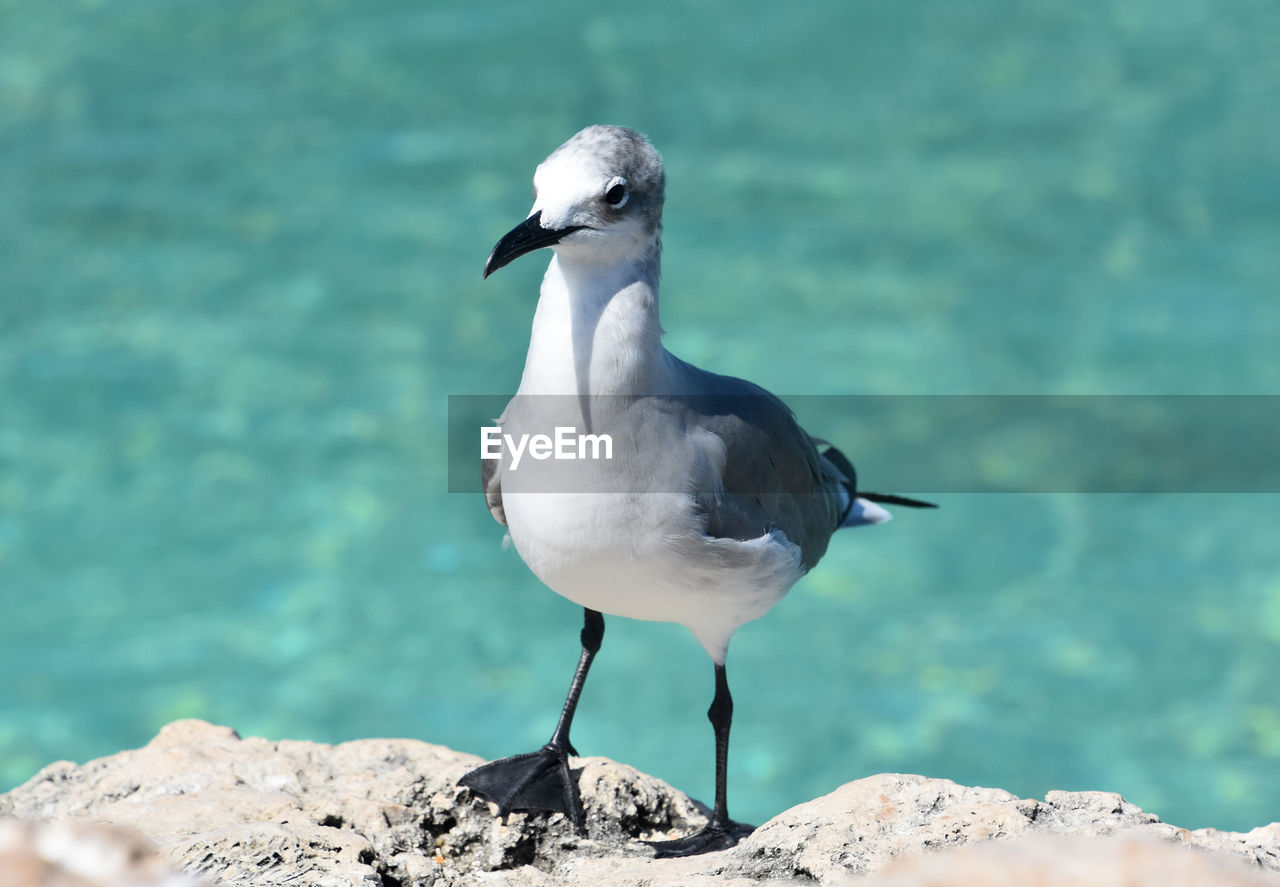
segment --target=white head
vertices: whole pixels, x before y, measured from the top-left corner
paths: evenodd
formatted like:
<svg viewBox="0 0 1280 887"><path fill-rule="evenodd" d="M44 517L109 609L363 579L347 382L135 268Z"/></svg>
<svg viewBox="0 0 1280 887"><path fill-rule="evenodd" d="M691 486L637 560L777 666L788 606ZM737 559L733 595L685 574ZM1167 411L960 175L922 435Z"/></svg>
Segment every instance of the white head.
<svg viewBox="0 0 1280 887"><path fill-rule="evenodd" d="M486 261L485 276L522 255L542 247L552 247L558 254L576 261L614 263L639 260L658 250L665 188L661 157L644 136L634 130L615 126L598 125L585 128L554 151L537 169L534 176L535 202L527 219L501 239Z"/></svg>

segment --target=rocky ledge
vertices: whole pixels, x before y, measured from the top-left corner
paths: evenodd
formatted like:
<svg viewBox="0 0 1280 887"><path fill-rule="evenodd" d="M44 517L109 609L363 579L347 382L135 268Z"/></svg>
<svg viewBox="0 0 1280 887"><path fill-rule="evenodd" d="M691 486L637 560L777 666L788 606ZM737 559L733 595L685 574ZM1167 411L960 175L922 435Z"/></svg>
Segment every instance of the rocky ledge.
<svg viewBox="0 0 1280 887"><path fill-rule="evenodd" d="M907 885L1274 885L1280 884L1280 822L1245 833L1179 829L1107 792L1051 792L1041 801L919 776L890 774L864 778L778 815L731 850L688 859L656 860L644 841L688 834L704 823L705 808L658 780L603 758L578 761L588 836L578 836L559 814L514 814L499 820L492 806L455 784L480 758L413 740L361 740L333 746L307 742L242 739L231 729L189 720L169 724L146 747L79 765L59 761L0 800L0 886L120 884L212 884L401 887L465 885L752 885L765 880L812 884Z"/></svg>

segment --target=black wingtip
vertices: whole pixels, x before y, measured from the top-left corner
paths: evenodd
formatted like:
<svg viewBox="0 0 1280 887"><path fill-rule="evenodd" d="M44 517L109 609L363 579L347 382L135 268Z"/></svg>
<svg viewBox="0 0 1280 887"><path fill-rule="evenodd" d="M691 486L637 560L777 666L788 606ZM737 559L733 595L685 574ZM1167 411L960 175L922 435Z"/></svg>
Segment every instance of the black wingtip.
<svg viewBox="0 0 1280 887"><path fill-rule="evenodd" d="M832 445L822 452L822 456L832 463L846 478L845 488L850 494L850 500L837 525L842 525L855 503L855 497L861 497L880 504L900 505L905 507L935 509L940 507L933 503L892 494L868 492L857 489L857 475L853 465L841 451Z"/></svg>
<svg viewBox="0 0 1280 887"><path fill-rule="evenodd" d="M864 491L858 491L858 496L880 504L889 504L915 508L935 509L940 508L937 504L892 494L887 494Z"/></svg>
<svg viewBox="0 0 1280 887"><path fill-rule="evenodd" d="M821 455L834 465L845 477L841 484L848 495L848 502L837 520L836 527L842 526L844 522L856 504L857 490L856 492L857 478L856 471L851 463L843 453L834 446L829 446Z"/></svg>

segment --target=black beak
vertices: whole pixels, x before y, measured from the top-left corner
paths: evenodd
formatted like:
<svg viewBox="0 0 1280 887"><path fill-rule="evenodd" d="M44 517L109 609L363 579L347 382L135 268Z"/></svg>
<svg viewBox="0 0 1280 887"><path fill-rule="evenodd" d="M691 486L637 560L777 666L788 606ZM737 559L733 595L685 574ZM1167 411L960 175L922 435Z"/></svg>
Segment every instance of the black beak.
<svg viewBox="0 0 1280 887"><path fill-rule="evenodd" d="M490 274L519 257L535 250L553 245L569 234L584 226L572 226L556 230L547 229L541 226L541 211L539 210L509 232L495 245L486 262L482 277L487 278Z"/></svg>

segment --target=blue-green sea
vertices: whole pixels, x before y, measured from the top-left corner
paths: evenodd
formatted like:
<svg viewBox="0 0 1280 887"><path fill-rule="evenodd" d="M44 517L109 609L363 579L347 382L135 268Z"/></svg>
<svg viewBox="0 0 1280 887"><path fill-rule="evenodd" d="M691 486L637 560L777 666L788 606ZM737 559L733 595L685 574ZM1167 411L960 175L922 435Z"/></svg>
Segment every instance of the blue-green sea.
<svg viewBox="0 0 1280 887"><path fill-rule="evenodd" d="M668 163L662 315L671 351L705 368L750 378L781 394L1280 394L1280 6L1270 0L721 2L560 4L245 0L0 1L0 791L57 759L85 760L143 744L168 720L195 716L272 738L415 737L492 757L534 749L549 736L576 658L580 610L544 589L509 549L478 494L447 493L447 397L515 390L546 253L480 279L490 246L529 211L532 167L582 125L610 121L647 132ZM1273 477L1260 493L939 493L941 509L836 537L823 563L772 612L736 635L727 664L737 706L729 771L731 812L755 823L864 774L904 770L1041 797L1049 789L1111 789L1179 826L1242 829L1280 819L1280 502ZM630 763L704 799L712 794L709 660L684 628L612 619L574 725L577 748ZM904 445L924 462L957 442L929 437L927 415ZM842 429L809 428L846 446L871 489L877 474ZM1017 450L973 454L976 463L1017 459ZM1271 460L1277 440L1244 442Z"/></svg>

